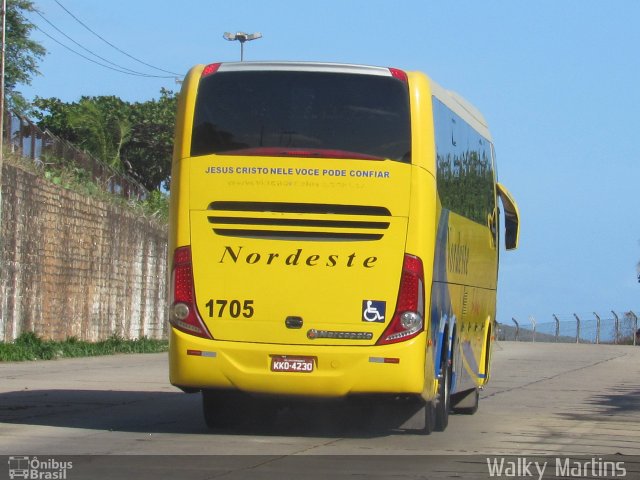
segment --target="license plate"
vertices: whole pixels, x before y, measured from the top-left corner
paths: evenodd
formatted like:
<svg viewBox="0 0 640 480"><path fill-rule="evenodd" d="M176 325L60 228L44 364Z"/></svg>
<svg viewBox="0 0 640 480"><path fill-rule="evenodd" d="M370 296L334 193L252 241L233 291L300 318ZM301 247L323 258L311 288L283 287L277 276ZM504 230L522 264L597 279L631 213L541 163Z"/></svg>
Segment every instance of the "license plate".
<svg viewBox="0 0 640 480"><path fill-rule="evenodd" d="M278 372L289 372L308 373L313 372L315 360L314 357L284 356L271 356L271 371Z"/></svg>

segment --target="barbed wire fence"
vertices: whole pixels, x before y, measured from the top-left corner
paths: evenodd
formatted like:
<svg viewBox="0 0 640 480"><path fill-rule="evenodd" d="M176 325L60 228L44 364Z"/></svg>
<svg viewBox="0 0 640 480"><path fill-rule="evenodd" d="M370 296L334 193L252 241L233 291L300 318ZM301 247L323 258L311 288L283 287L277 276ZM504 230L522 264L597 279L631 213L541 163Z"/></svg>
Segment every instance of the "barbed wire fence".
<svg viewBox="0 0 640 480"><path fill-rule="evenodd" d="M539 321L531 316L526 319L511 318L511 324L498 323L498 340L536 342L578 343L595 344L640 345L640 334L637 315L634 311L619 312L611 311L605 314L600 314L596 312L577 314L553 314L551 320Z"/></svg>
<svg viewBox="0 0 640 480"><path fill-rule="evenodd" d="M60 159L83 170L88 173L93 181L112 194L121 196L127 199L143 200L148 198L149 192L144 186L130 176L122 173L78 147L54 135L47 130L43 131L29 119L10 111L5 111L4 144L7 150L33 162L36 166L41 167L54 159Z"/></svg>

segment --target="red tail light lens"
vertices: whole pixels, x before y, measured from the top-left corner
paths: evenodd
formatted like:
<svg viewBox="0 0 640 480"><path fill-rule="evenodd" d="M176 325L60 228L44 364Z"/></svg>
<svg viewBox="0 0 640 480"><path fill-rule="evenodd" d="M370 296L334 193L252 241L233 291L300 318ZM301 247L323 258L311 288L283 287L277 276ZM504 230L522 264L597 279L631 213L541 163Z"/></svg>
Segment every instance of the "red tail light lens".
<svg viewBox="0 0 640 480"><path fill-rule="evenodd" d="M408 83L408 77L405 71L399 69L393 68L389 68L389 70L392 76L404 82L404 83Z"/></svg>
<svg viewBox="0 0 640 480"><path fill-rule="evenodd" d="M169 322L175 328L186 333L200 337L210 339L212 338L198 313L195 300L191 250L189 246L177 248L174 253L174 257L172 274L171 297Z"/></svg>
<svg viewBox="0 0 640 480"><path fill-rule="evenodd" d="M377 346L405 341L416 336L424 330L424 273L421 258L405 253L396 309L393 318L383 334L378 341Z"/></svg>
<svg viewBox="0 0 640 480"><path fill-rule="evenodd" d="M221 64L222 63L214 63L206 66L203 70L201 76L201 78L211 75L217 72Z"/></svg>

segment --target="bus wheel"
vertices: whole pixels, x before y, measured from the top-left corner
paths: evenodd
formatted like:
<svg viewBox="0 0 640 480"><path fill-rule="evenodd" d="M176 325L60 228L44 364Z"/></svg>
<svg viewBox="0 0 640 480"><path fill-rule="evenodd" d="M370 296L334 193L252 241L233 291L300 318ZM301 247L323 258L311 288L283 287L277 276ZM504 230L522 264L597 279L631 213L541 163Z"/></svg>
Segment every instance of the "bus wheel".
<svg viewBox="0 0 640 480"><path fill-rule="evenodd" d="M442 363L442 377L439 382L438 387L438 392L435 407L435 431L444 431L448 425L448 421L450 405L450 392L451 370L451 365L448 359L444 359Z"/></svg>
<svg viewBox="0 0 640 480"><path fill-rule="evenodd" d="M211 429L232 427L240 423L243 419L246 412L246 398L241 394L237 392L233 392L213 390L202 390L202 398L203 412L206 425Z"/></svg>
<svg viewBox="0 0 640 480"><path fill-rule="evenodd" d="M436 429L436 407L434 402L426 402L425 407L426 426L424 430L423 429L423 434L428 435Z"/></svg>

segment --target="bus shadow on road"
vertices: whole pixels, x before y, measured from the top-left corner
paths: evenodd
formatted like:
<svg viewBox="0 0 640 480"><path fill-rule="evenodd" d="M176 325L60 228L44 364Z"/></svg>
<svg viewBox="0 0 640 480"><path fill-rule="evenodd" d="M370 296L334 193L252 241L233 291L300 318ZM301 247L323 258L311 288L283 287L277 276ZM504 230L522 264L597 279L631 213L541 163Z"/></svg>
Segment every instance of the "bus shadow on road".
<svg viewBox="0 0 640 480"><path fill-rule="evenodd" d="M47 390L28 390L0 393L0 423L124 432L200 434L221 434L274 436L371 438L392 434L417 432L399 428L400 419L382 422L367 417L365 412L359 410L359 404L355 405L348 402L328 401L310 401L290 402L280 407L269 416L269 421L256 421L256 415L247 415L247 421L230 428L211 430L206 427L202 413L201 395L173 392L51 389Z"/></svg>

